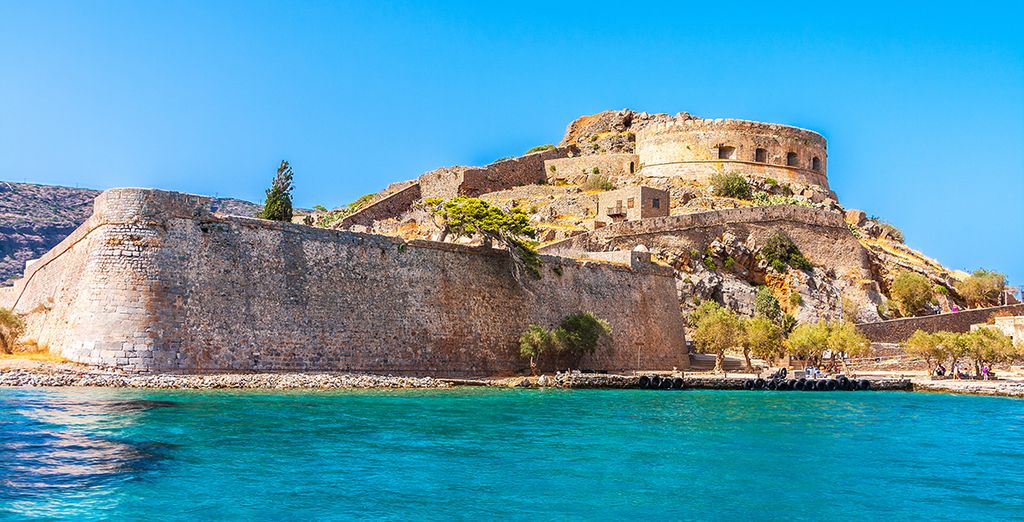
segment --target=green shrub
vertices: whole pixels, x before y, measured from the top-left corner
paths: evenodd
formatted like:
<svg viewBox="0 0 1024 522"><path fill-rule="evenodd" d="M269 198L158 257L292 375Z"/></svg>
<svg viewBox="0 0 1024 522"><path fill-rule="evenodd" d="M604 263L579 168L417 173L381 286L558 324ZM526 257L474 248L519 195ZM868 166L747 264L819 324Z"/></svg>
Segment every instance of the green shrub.
<svg viewBox="0 0 1024 522"><path fill-rule="evenodd" d="M891 224L884 222L878 222L878 226L882 229L882 233L889 238L901 243L905 242L904 241L904 236L902 232L898 228Z"/></svg>
<svg viewBox="0 0 1024 522"><path fill-rule="evenodd" d="M568 316L561 321L558 326L550 331L559 352L566 353L576 356L580 356L595 353L598 342L602 336L611 334L612 330L608 322L597 318L593 313L581 311Z"/></svg>
<svg viewBox="0 0 1024 522"><path fill-rule="evenodd" d="M855 238L860 239L862 236L858 228L854 225L850 223L846 224L850 232Z"/></svg>
<svg viewBox="0 0 1024 522"><path fill-rule="evenodd" d="M754 303L754 315L768 318L773 321L777 321L781 318L782 312L780 304L769 288L764 285L758 288Z"/></svg>
<svg viewBox="0 0 1024 522"><path fill-rule="evenodd" d="M770 236L761 249L760 254L773 270L780 273L784 272L788 266L799 270L809 270L813 268L810 262L803 255L790 237L780 230Z"/></svg>
<svg viewBox="0 0 1024 522"><path fill-rule="evenodd" d="M550 150L554 150L556 147L552 144L547 144L538 146L531 148L525 153L528 154Z"/></svg>
<svg viewBox="0 0 1024 522"><path fill-rule="evenodd" d="M1004 275L998 272L978 269L965 279L956 284L957 292L967 301L970 306L977 307L997 305L999 301L999 297L1005 286L1006 280Z"/></svg>
<svg viewBox="0 0 1024 522"><path fill-rule="evenodd" d="M600 168L595 166L592 170L592 174L596 175L600 174Z"/></svg>
<svg viewBox="0 0 1024 522"><path fill-rule="evenodd" d="M794 307L803 305L803 300L802 296L798 293L790 293L789 299L789 303Z"/></svg>
<svg viewBox="0 0 1024 522"><path fill-rule="evenodd" d="M291 195L293 188L293 173L292 169L287 161L282 161L273 180L271 188L267 189L264 205L256 217L269 220L290 222L293 216L292 200Z"/></svg>
<svg viewBox="0 0 1024 522"><path fill-rule="evenodd" d="M12 353L17 345L17 341L25 332L26 326L23 320L16 314L12 311L5 308L0 308L0 353Z"/></svg>
<svg viewBox="0 0 1024 522"><path fill-rule="evenodd" d="M791 196L775 195L763 191L759 191L752 196L751 200L755 205L760 206L792 205L810 208L814 208L812 204L804 200L797 199Z"/></svg>
<svg viewBox="0 0 1024 522"><path fill-rule="evenodd" d="M933 297L933 289L927 278L923 275L907 270L903 270L896 275L890 288L890 297L896 305L901 315L907 317L915 315L923 310Z"/></svg>
<svg viewBox="0 0 1024 522"><path fill-rule="evenodd" d="M746 179L738 174L732 173L718 173L713 176L711 182L715 195L723 197L727 197L744 200L750 200L752 196L750 186Z"/></svg>
<svg viewBox="0 0 1024 522"><path fill-rule="evenodd" d="M615 185L611 183L607 176L600 175L595 172L595 174L588 176L582 187L583 190L590 191L594 191L598 190L602 191L606 191L615 189ZM595 171L597 171L596 167Z"/></svg>
<svg viewBox="0 0 1024 522"><path fill-rule="evenodd" d="M773 178L768 177L764 180L767 185L775 187L778 187L779 185L778 181Z"/></svg>
<svg viewBox="0 0 1024 522"><path fill-rule="evenodd" d="M711 271L716 271L718 267L714 261L713 257L707 254L703 259L703 263L706 268Z"/></svg>
<svg viewBox="0 0 1024 522"><path fill-rule="evenodd" d="M725 269L730 270L734 268L735 264L735 260L730 256L728 256L725 260L723 266Z"/></svg>

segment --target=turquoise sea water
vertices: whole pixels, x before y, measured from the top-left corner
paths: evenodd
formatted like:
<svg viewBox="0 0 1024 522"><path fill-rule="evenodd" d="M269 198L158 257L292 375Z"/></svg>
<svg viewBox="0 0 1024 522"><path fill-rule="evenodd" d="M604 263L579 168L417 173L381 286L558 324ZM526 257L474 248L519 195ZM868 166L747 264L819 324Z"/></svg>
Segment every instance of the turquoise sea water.
<svg viewBox="0 0 1024 522"><path fill-rule="evenodd" d="M1 389L0 394L0 519L145 520L480 519L691 519L868 520L1024 518L1024 401L999 398L880 392L786 393L699 391L448 390L345 392L174 392L95 389Z"/></svg>

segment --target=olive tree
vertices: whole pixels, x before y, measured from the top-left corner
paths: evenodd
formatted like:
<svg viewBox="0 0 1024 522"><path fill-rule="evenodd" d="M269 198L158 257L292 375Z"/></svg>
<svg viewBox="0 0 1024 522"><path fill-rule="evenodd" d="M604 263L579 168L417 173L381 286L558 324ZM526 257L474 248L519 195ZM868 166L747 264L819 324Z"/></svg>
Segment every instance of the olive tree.
<svg viewBox="0 0 1024 522"><path fill-rule="evenodd" d="M942 360L943 353L940 347L941 339L938 335L925 332L922 330L918 329L905 341L901 345L905 353L908 355L924 358L930 370L933 366L932 360Z"/></svg>
<svg viewBox="0 0 1024 522"><path fill-rule="evenodd" d="M845 373L848 369L847 358L863 357L871 353L870 340L858 330L853 323L846 321L840 321L833 323L827 323L828 334L827 345L831 353L832 367L836 367L837 356Z"/></svg>
<svg viewBox="0 0 1024 522"><path fill-rule="evenodd" d="M743 351L747 370L752 372L751 354L755 357L769 361L782 357L785 353L783 332L781 326L767 317L759 315L743 321Z"/></svg>
<svg viewBox="0 0 1024 522"><path fill-rule="evenodd" d="M743 326L738 316L732 310L725 308L713 301L703 301L691 315L689 319L693 339L699 348L706 353L714 353L716 357L714 372L722 373L724 360L726 351L739 347L743 344Z"/></svg>
<svg viewBox="0 0 1024 522"><path fill-rule="evenodd" d="M1004 275L998 272L979 269L963 280L956 284L956 290L971 307L981 307L997 305L999 301L999 296L1006 284L1006 279Z"/></svg>
<svg viewBox="0 0 1024 522"><path fill-rule="evenodd" d="M894 301L901 316L908 317L916 315L933 299L933 287L925 276L908 270L902 270L896 275L890 288L890 297Z"/></svg>
<svg viewBox="0 0 1024 522"><path fill-rule="evenodd" d="M801 359L807 360L814 364L820 363L821 356L829 341L829 331L828 324L823 320L816 323L802 323L797 325L788 336L786 340L786 345L789 354Z"/></svg>

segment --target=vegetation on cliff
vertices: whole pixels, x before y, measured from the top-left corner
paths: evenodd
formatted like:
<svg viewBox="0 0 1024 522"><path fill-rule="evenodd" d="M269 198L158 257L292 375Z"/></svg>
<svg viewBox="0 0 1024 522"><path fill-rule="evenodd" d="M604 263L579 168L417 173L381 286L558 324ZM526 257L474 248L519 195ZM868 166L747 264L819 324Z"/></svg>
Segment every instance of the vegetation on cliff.
<svg viewBox="0 0 1024 522"><path fill-rule="evenodd" d="M23 320L12 311L5 308L0 308L0 353L11 353L13 352L19 338L24 334L26 326Z"/></svg>
<svg viewBox="0 0 1024 522"><path fill-rule="evenodd" d="M435 225L441 230L439 241L445 241L451 237L455 239L462 237L478 235L482 237L486 246L492 246L495 241L507 248L511 255L514 277L521 282L524 275L528 274L535 278L540 277L541 260L537 251L536 230L529 222L529 216L522 208L514 207L506 211L478 198L469 198L461 196L447 201L436 198L424 199L425 210L433 217Z"/></svg>
<svg viewBox="0 0 1024 522"><path fill-rule="evenodd" d="M993 306L999 304L999 297L1006 284L1006 279L1004 275L998 272L979 269L974 272L968 277L956 285L957 292L973 307Z"/></svg>
<svg viewBox="0 0 1024 522"><path fill-rule="evenodd" d="M900 315L906 317L914 316L919 313L933 300L934 294L933 286L926 277L920 274L906 270L901 270L894 279L890 289L890 297L895 304Z"/></svg>
<svg viewBox="0 0 1024 522"><path fill-rule="evenodd" d="M744 177L735 173L720 173L714 175L711 180L712 187L716 196L727 197L744 200L750 200L752 197L752 191L750 185Z"/></svg>
<svg viewBox="0 0 1024 522"><path fill-rule="evenodd" d="M291 195L293 188L293 173L292 169L287 161L282 161L278 169L271 186L266 192L264 207L257 216L258 218L278 221L291 222L293 215L292 199Z"/></svg>
<svg viewBox="0 0 1024 522"><path fill-rule="evenodd" d="M813 268L811 264L803 255L792 239L784 232L779 230L767 239L764 245L759 252L762 257L774 271L782 273L789 267L801 270L809 270Z"/></svg>
<svg viewBox="0 0 1024 522"><path fill-rule="evenodd" d="M529 358L532 373L536 374L537 365L541 356L548 353L553 353L559 356L568 355L575 359L595 352L601 337L612 334L612 330L608 322L598 318L590 312L581 311L567 316L554 328L549 330L538 324L530 324L519 338L520 352L523 357Z"/></svg>

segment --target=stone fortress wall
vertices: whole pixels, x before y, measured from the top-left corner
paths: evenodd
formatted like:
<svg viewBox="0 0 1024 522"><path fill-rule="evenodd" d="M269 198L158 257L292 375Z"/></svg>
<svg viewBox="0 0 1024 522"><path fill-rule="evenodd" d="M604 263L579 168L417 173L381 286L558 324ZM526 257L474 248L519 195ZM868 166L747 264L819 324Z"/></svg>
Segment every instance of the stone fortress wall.
<svg viewBox="0 0 1024 522"><path fill-rule="evenodd" d="M688 118L664 122L652 122L637 130L635 151L639 161L640 174L649 177L682 177L705 183L715 174L734 172L787 182L818 185L828 189L826 140L816 132L783 125L731 119L692 119Z"/></svg>
<svg viewBox="0 0 1024 522"><path fill-rule="evenodd" d="M545 161L546 178L549 183L583 184L591 175L598 175L612 178L635 175L639 165L639 159L635 154L623 153L609 153L607 154L595 154L554 159Z"/></svg>
<svg viewBox="0 0 1024 522"><path fill-rule="evenodd" d="M73 361L136 370L185 371L328 370L437 375L499 375L525 371L527 363L518 353L518 336L531 321L550 327L567 314L586 309L609 321L614 330L608 345L578 363L578 367L618 371L689 366L671 269L637 261L625 266L545 256L542 279L521 286L513 279L506 251L314 228L300 225L210 214L207 198L155 190L111 189L97 197L93 216L57 247L31 266L0 303L25 315L31 339Z"/></svg>
<svg viewBox="0 0 1024 522"><path fill-rule="evenodd" d="M620 222L541 247L543 253L563 255L578 255L582 253L606 250L629 250L641 244L649 248L671 248L682 252L693 248L703 252L709 243L727 231L731 231L737 236L749 234L762 241L779 230L785 231L813 264L842 270L869 271L870 265L867 252L852 235L840 214L811 208L792 205L739 208Z"/></svg>

